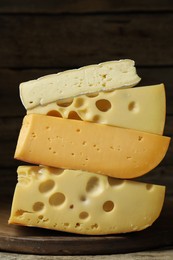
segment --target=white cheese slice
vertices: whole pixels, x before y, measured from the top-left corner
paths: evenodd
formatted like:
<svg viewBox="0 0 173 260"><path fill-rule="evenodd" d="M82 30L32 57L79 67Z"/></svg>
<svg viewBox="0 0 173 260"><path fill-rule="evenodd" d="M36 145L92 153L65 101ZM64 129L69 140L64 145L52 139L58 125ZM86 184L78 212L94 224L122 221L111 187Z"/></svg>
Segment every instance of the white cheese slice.
<svg viewBox="0 0 173 260"><path fill-rule="evenodd" d="M92 93L102 91L107 91L123 87L132 87L140 81L140 77L136 74L136 70L134 66L134 61L126 59L127 60L112 61L101 63L97 65L92 65L83 67L79 69L69 70L55 74L45 76L38 79L25 82L20 84L20 96L23 104L26 109L30 109L39 105L45 105L54 101L66 98L69 98L87 93Z"/></svg>
<svg viewBox="0 0 173 260"><path fill-rule="evenodd" d="M165 193L165 187L161 186L137 182L116 179L92 173L82 171L66 170L48 167L39 166L20 166L18 169L18 183L15 190L9 223L43 228L83 234L98 235L115 233L122 233L142 230L151 225L158 217L161 211L163 205Z"/></svg>

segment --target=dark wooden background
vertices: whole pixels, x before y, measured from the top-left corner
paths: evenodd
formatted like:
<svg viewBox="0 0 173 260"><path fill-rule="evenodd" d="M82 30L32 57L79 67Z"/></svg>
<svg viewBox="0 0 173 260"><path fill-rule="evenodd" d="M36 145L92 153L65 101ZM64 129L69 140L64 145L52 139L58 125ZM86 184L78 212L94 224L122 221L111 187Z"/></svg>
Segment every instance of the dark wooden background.
<svg viewBox="0 0 173 260"><path fill-rule="evenodd" d="M32 79L48 74L89 64L112 60L127 58L135 60L138 73L142 78L141 85L150 84L165 83L167 98L167 117L164 135L173 136L173 90L173 0L152 0L148 1L126 0L117 1L109 0L94 0L90 1L76 0L65 0L61 1L51 0L47 1L41 0L0 0L0 170L0 201L5 199L6 196L11 198L17 180L16 175L16 169L18 165L23 163L13 160L13 156L22 119L25 114L25 111L20 101L18 88L20 82L26 81ZM173 196L173 146L171 142L168 152L162 163L155 169L142 178L142 180L155 183L162 184L167 186L167 196Z"/></svg>

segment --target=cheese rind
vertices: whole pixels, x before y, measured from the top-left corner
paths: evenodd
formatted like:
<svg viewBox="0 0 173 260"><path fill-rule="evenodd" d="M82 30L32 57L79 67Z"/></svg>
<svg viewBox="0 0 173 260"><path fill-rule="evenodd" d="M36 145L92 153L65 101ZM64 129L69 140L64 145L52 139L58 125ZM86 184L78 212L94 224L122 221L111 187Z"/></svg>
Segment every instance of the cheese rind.
<svg viewBox="0 0 173 260"><path fill-rule="evenodd" d="M59 102L58 101L42 106L36 106L35 108L27 110L27 114L43 114L57 116L65 118L74 118L97 123L105 124L127 128L129 128L156 134L163 134L165 122L166 107L165 92L163 83L158 85L148 86L124 89L116 90L109 92L100 92L95 95L82 95L74 98L70 100L66 100Z"/></svg>
<svg viewBox="0 0 173 260"><path fill-rule="evenodd" d="M105 125L86 122L75 120L65 119L43 115L32 114L25 116L19 136L15 153L15 158L24 161L36 164L40 164L49 166L87 171L99 173L118 178L132 178L140 176L148 172L159 164L165 155L169 145L170 138L168 137L156 135L130 129L120 128Z"/></svg>
<svg viewBox="0 0 173 260"><path fill-rule="evenodd" d="M113 179L109 177L87 172L69 170L65 170L40 166L20 166L18 169L18 183L15 190L9 222L9 224L16 224L28 226L33 226L50 229L89 235L99 235L117 233L121 233L137 231L144 229L151 225L159 216L163 205L165 193L165 187L163 186L149 184L124 180Z"/></svg>
<svg viewBox="0 0 173 260"><path fill-rule="evenodd" d="M69 98L87 93L92 93L102 91L107 91L123 87L132 87L140 81L140 77L136 74L136 70L134 66L134 61L126 59L126 60L113 61L101 63L97 65L92 65L83 67L79 69L70 70L42 77L36 80L33 80L26 82L20 84L20 94L21 100L25 108L29 109L39 105L45 105L60 99Z"/></svg>

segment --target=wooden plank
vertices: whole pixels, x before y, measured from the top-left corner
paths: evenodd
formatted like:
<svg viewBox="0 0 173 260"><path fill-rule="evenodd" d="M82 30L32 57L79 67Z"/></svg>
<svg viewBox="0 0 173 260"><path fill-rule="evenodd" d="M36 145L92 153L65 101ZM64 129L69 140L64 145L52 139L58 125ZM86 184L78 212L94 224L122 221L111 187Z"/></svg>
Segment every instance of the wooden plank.
<svg viewBox="0 0 173 260"><path fill-rule="evenodd" d="M172 56L173 58L173 38L172 33L173 15L169 13L167 14L159 13L155 15L154 14L141 14L111 15L98 15L93 16L89 15L78 16L74 15L53 16L49 15L0 15L1 34L0 45L0 68L37 68L76 67L88 64L96 63L108 60L126 58L131 58L135 60L138 66L167 65L173 65Z"/></svg>
<svg viewBox="0 0 173 260"><path fill-rule="evenodd" d="M151 0L149 3L145 1L141 1L131 0L130 5L128 0L121 1L101 0L92 0L86 1L82 0L76 0L75 2L71 0L60 1L52 0L47 1L37 0L24 0L26 1L19 0L15 0L15 5L13 0L1 0L0 7L0 13L50 13L54 14L69 13L97 13L104 12L111 13L115 12L115 13L119 12L142 11L152 12L161 11L173 11L173 5L172 1L167 0L161 1L163 0Z"/></svg>
<svg viewBox="0 0 173 260"><path fill-rule="evenodd" d="M20 128L22 124L23 117L9 117L11 118L2 117L4 118L0 118L0 141L4 142L7 141L17 141L18 136L20 129Z"/></svg>
<svg viewBox="0 0 173 260"><path fill-rule="evenodd" d="M47 75L53 73L57 73L63 69L38 69L24 70L20 70L0 69L0 91L1 89L0 102L1 106L0 113L0 117L8 117L14 116L16 117L25 115L25 110L20 100L19 95L19 86L20 82L29 81L27 80L35 79L41 76ZM173 98L172 83L173 67L154 67L152 68L137 68L138 73L142 79L139 85L142 86L147 85L158 84L164 82L165 86L167 98L167 115L173 115L173 109L172 102Z"/></svg>

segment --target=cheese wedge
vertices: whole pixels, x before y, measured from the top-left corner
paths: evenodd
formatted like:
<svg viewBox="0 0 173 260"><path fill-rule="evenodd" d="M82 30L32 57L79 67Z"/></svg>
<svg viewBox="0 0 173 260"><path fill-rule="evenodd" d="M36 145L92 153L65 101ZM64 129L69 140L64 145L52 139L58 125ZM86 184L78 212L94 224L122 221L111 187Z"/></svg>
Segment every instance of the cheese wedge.
<svg viewBox="0 0 173 260"><path fill-rule="evenodd" d="M134 61L126 59L127 60L113 61L101 63L97 65L86 66L79 69L65 71L57 74L54 74L42 77L37 80L33 80L26 82L20 84L20 96L23 104L26 109L29 109L39 105L45 105L51 102L61 99L69 98L83 94L88 93L93 93L101 91L109 91L117 88L126 87L132 87L140 81L140 77L136 74L136 70L134 66Z"/></svg>
<svg viewBox="0 0 173 260"><path fill-rule="evenodd" d="M43 114L81 120L121 127L135 129L141 131L145 131L151 133L158 134L162 135L164 130L166 110L165 90L163 83L158 85L132 88L116 90L109 92L100 92L95 95L82 95L74 98L70 100L66 100L58 101L42 106L37 106L28 110L27 109L27 114L35 113L38 114Z"/></svg>
<svg viewBox="0 0 173 260"><path fill-rule="evenodd" d="M83 234L98 235L116 233L122 233L142 230L150 226L159 216L163 205L165 193L165 187L161 186L143 183L124 180L120 180L92 173L84 172L80 171L66 170L40 166L20 166L18 169L18 183L15 190L9 222L9 224L16 224L28 226L33 226L43 228Z"/></svg>
<svg viewBox="0 0 173 260"><path fill-rule="evenodd" d="M165 155L170 141L169 137L162 136L134 130L115 127L99 124L48 116L44 115L31 114L24 117L23 124L19 136L15 153L15 158L24 161L36 164L40 164L55 167L89 171L119 178L132 178L140 176L148 172L159 164Z"/></svg>

